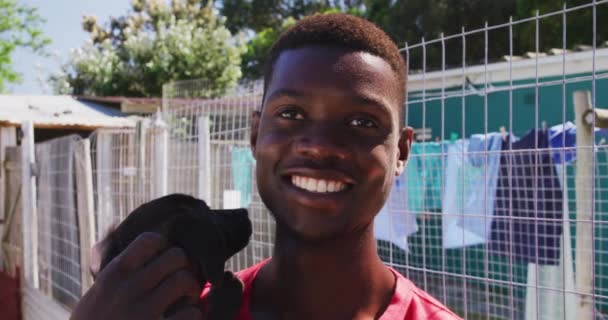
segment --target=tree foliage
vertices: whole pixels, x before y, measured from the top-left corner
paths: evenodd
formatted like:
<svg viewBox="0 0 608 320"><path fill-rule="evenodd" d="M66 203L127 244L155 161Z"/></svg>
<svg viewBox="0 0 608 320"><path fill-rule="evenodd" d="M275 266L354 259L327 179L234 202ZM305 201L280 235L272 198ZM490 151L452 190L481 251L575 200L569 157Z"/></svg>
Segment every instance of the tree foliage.
<svg viewBox="0 0 608 320"><path fill-rule="evenodd" d="M399 47L420 43L422 39L429 40L438 38L443 34L447 36L461 33L463 29L467 31L483 28L486 22L489 26L506 24L511 16L515 21L535 16L537 9L541 14L561 10L564 2L560 0L532 1L526 0L503 0L499 1L477 0L366 0L336 1L306 0L291 1L278 0L224 0L221 13L229 18L227 24L231 30L251 30L258 33L248 44L248 53L243 60L244 75L251 78L258 77L265 58L264 54L283 29L282 21L289 17L297 19L313 13L340 11L354 13L375 23L389 34ZM566 47L571 49L580 44L592 45L592 10L588 8L568 14ZM539 28L541 37L539 51L545 52L553 48L562 48L562 15L542 19ZM518 55L536 51L536 28L534 20L518 24L513 27L513 54ZM510 51L509 32L508 27L491 30L488 36L488 58L490 62L502 59ZM477 64L485 62L485 35L481 32L466 38L466 64ZM462 39L455 39L446 42L446 63L448 68L462 65ZM597 5L597 44L599 45L608 39L608 35L601 30L608 30L608 10L608 5ZM441 67L441 48L439 44L426 46L427 69L436 69ZM423 54L421 48L409 51L411 68L420 69L423 64ZM592 0L567 0L567 7L573 7L590 3Z"/></svg>
<svg viewBox="0 0 608 320"><path fill-rule="evenodd" d="M241 68L244 78L249 80L262 79L265 66L266 58L269 54L270 49L272 45L278 38L280 34L291 26L295 24L295 19L290 17L284 21L284 23L278 28L274 28L268 27L260 31L247 43L246 50L242 58Z"/></svg>
<svg viewBox="0 0 608 320"><path fill-rule="evenodd" d="M201 96L208 97L220 95L235 84L241 76L240 66L241 56L245 49L244 42L240 36L233 36L225 26L225 19L215 15L211 2L196 0L174 0L169 3L162 0L133 0L131 10L124 16L111 19L109 25L103 27L98 24L94 16L84 16L82 26L92 38L80 48L73 51L69 60L62 68L62 72L50 78L57 92L106 96L161 96L163 84L173 81L195 79L207 79L206 89L200 92Z"/></svg>
<svg viewBox="0 0 608 320"><path fill-rule="evenodd" d="M28 48L38 53L44 53L44 48L50 43L50 39L44 36L41 27L45 20L38 14L37 9L19 3L15 0L0 0L0 92L5 91L5 84L17 82L20 80L20 75L13 69L11 55L18 47Z"/></svg>
<svg viewBox="0 0 608 320"><path fill-rule="evenodd" d="M233 32L245 31L255 35L248 41L246 51L242 58L243 79L252 80L262 77L267 56L273 43L277 40L280 34L300 19L306 16L319 13L342 12L347 12L355 15L362 16L362 10L365 4L360 0L333 1L329 0L226 0L222 0L220 7L220 13L227 18L227 27Z"/></svg>

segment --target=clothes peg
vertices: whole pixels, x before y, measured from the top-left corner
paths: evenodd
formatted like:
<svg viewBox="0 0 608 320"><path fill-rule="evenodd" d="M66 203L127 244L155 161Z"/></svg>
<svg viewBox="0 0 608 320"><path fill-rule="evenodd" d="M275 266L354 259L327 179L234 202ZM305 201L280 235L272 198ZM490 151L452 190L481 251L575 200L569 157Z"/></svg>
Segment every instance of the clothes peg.
<svg viewBox="0 0 608 320"><path fill-rule="evenodd" d="M505 126L501 126L499 129L499 131L501 134L503 142L506 141L507 137L507 133L506 128Z"/></svg>

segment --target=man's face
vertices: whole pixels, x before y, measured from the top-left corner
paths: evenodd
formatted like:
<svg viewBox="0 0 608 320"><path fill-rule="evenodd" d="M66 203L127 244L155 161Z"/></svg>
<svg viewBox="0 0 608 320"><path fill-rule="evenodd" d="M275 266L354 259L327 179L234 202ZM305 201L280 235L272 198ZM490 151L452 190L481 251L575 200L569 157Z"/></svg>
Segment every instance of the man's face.
<svg viewBox="0 0 608 320"><path fill-rule="evenodd" d="M381 58L364 52L355 52L339 48L311 46L282 52L275 65L272 79L267 88L262 112L254 114L252 128L252 149L257 162L256 173L259 192L262 199L280 224L295 234L310 241L321 241L366 228L384 204L395 176L403 169L411 139L411 130L399 130L400 88L395 74L388 63Z"/></svg>

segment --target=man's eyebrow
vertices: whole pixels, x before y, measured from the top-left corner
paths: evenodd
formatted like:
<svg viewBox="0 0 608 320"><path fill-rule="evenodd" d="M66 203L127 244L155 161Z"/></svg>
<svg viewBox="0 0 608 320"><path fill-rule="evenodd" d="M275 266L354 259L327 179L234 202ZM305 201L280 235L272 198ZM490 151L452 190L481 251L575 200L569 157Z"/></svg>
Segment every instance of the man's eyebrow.
<svg viewBox="0 0 608 320"><path fill-rule="evenodd" d="M281 88L274 91L268 96L267 95L266 101L270 101L276 99L283 98L281 97L296 98L300 98L308 96L304 93L300 91L294 89L286 88Z"/></svg>
<svg viewBox="0 0 608 320"><path fill-rule="evenodd" d="M354 96L352 99L355 104L365 106L372 106L377 108L381 110L387 114L388 115L390 115L390 112L391 108L389 104L386 100L381 97L369 96Z"/></svg>

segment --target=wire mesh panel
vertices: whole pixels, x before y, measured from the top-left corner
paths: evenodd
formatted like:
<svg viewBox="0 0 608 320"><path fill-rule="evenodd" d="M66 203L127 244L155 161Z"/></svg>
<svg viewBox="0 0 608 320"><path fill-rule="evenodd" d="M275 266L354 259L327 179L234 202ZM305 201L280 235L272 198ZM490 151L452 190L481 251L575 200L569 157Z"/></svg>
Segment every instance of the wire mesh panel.
<svg viewBox="0 0 608 320"><path fill-rule="evenodd" d="M96 237L98 241L104 238L111 229L121 221L132 211L140 205L157 197L152 173L154 162L152 155L154 154L154 132L148 120L139 123L136 128L114 129L98 129L91 136L91 157L93 169L93 184L97 232Z"/></svg>
<svg viewBox="0 0 608 320"><path fill-rule="evenodd" d="M79 233L78 228L74 162L76 145L81 138L77 136L69 136L57 139L35 145L38 167L38 177L37 182L38 194L38 241L39 281L41 290L51 296L57 301L69 306L75 305L81 294Z"/></svg>
<svg viewBox="0 0 608 320"><path fill-rule="evenodd" d="M597 112L600 107L608 108L608 48L600 45L608 39L608 29L598 28L598 20L608 13L608 0L603 0L551 13L538 13L531 18L445 36L406 46L401 51L409 64L408 97L404 103L405 122L417 132L406 171L397 179L387 202L375 220L374 227L380 258L467 319L600 319L608 315L608 151L606 123ZM249 147L251 113L261 106L262 82L242 85L223 97L204 100L206 81L173 82L163 87L163 112L140 121L135 128L98 130L90 137L97 241L140 204L168 193L185 193L204 199L213 209L247 207L253 224L253 236L248 247L228 262L231 270L239 270L272 256L275 226L257 191L255 161ZM78 137L68 137L37 144L38 180L39 277L41 290L67 306L73 305L81 294L81 271L79 246L74 167L74 148ZM588 21L588 39L568 37L571 20ZM542 36L548 32L561 34L561 42L554 43ZM2 244L18 251L20 244L10 239Z"/></svg>
<svg viewBox="0 0 608 320"><path fill-rule="evenodd" d="M250 125L251 113L261 105L262 83L258 82L240 86L224 97L213 99L196 99L197 93L206 82L187 81L168 84L165 88L163 117L168 126L170 135L169 150L169 192L179 192L194 195L206 200L212 208L226 208L247 207L253 224L253 234L250 246L230 261L228 266L234 270L239 270L258 262L270 256L272 242L270 238L273 233L274 225L257 194L255 181L254 160L249 147Z"/></svg>
<svg viewBox="0 0 608 320"><path fill-rule="evenodd" d="M416 283L467 319L595 319L607 315L605 254L603 250L608 240L605 227L605 173L604 132L590 117L583 118L586 109L608 107L608 49L601 45L608 37L607 30L598 28L599 18L608 13L608 1L594 1L587 4L550 13L538 13L531 18L440 37L405 46L402 51L410 66L406 107L406 123L418 130L417 140L412 147L401 198L406 198L406 214L389 216L394 221L415 219L416 228L402 228L379 247L382 257ZM570 39L567 34L573 30L568 21L588 21L588 30L579 30L577 39ZM580 113L577 95L586 90L590 99ZM556 43L547 33L561 35ZM589 139L582 138L587 130ZM406 236L406 246L400 239ZM495 61L490 57L504 57Z"/></svg>

